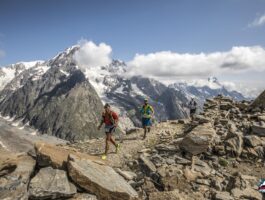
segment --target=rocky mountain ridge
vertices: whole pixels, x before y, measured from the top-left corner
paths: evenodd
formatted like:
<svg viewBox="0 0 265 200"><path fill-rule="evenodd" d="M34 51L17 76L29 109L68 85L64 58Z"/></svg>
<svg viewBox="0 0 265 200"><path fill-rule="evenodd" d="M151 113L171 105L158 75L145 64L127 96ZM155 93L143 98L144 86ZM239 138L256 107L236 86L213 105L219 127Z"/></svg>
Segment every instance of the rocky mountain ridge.
<svg viewBox="0 0 265 200"><path fill-rule="evenodd" d="M13 119L29 125L37 129L40 133L44 133L72 141L98 137L103 135L95 129L98 123L101 115L102 103L110 103L115 111L120 114L120 128L125 131L136 126L141 126L141 118L139 110L144 98L148 98L150 103L155 108L155 121L159 122L162 121L186 118L188 115L187 103L192 96L198 96L197 100L202 104L206 98L211 97L220 93L237 98L240 94L229 92L223 88L222 90L216 90L208 87L198 89L197 87L175 85L169 87L160 82L150 78L137 76L131 77L125 76L127 68L126 63L118 60L114 60L109 65L105 66L92 67L85 69L79 67L74 57L75 53L79 50L80 46L73 46L60 53L50 60L26 64L20 63L7 68L1 68L3 72L10 68L13 75L6 79L7 73L2 73L2 88L0 92L0 111L2 116L8 116ZM218 80L211 80L215 85Z"/></svg>
<svg viewBox="0 0 265 200"><path fill-rule="evenodd" d="M54 135L60 138L72 141L88 138L99 137L104 135L96 130L98 125L103 107L101 101L93 87L86 78L83 72L80 71L72 61L71 57L75 51L75 46L62 53L50 60L39 65L36 65L20 73L9 83L5 87L1 92L0 112L2 116L9 116L15 120L22 120L22 123L27 124L35 128L40 132L50 135ZM13 86L19 83L20 87Z"/></svg>

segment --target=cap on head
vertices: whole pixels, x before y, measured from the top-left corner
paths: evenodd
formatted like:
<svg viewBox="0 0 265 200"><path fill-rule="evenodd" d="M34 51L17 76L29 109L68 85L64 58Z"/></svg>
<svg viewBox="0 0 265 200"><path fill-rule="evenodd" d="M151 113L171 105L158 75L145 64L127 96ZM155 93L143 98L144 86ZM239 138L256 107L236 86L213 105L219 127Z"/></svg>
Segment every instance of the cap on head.
<svg viewBox="0 0 265 200"><path fill-rule="evenodd" d="M110 108L110 106L107 102L104 106L105 110L107 108Z"/></svg>
<svg viewBox="0 0 265 200"><path fill-rule="evenodd" d="M147 97L146 99L145 97L144 102L147 103L148 101Z"/></svg>

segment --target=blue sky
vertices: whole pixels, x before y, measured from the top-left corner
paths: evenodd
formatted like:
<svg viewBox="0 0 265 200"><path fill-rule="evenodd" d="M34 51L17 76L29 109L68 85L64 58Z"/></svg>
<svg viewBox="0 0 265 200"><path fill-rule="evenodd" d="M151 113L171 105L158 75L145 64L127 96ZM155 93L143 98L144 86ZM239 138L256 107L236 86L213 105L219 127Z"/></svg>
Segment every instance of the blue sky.
<svg viewBox="0 0 265 200"><path fill-rule="evenodd" d="M247 46L258 45L265 46L265 26L254 28L248 28L248 24L260 15L265 14L265 0L224 0L220 1L214 0L184 0L180 1L176 0L93 0L44 0L0 0L0 49L5 52L5 56L0 59L0 66L23 60L48 59L60 51L76 43L82 38L92 40L97 43L104 42L110 45L113 50L113 57L128 61L137 53L146 53L167 50L182 53L192 53L222 51L226 51L235 46Z"/></svg>
<svg viewBox="0 0 265 200"><path fill-rule="evenodd" d="M136 53L144 55L148 58L148 54L164 51L168 51L176 53L175 57L181 55L198 55L202 52L207 55L218 52L231 52L233 47L247 47L260 46L258 55L262 55L265 45L265 0L164 0L63 0L0 0L0 67L20 61L43 60L51 58L61 51L83 39L90 40L97 44L103 42L112 48L112 57L136 64L140 64L135 58ZM221 79L228 80L257 82L261 86L264 82L265 70L257 70L257 66L250 66L256 69L244 72L239 75L221 74ZM245 52L257 52L252 49L245 49L243 56L249 55ZM242 54L237 52L232 55L234 63L234 55ZM251 73L251 78L247 75Z"/></svg>

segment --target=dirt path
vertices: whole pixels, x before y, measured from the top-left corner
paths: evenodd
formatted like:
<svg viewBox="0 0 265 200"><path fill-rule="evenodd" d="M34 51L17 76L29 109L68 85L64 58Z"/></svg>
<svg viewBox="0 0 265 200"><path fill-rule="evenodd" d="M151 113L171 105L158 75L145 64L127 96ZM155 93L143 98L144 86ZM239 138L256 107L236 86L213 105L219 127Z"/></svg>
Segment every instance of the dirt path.
<svg viewBox="0 0 265 200"><path fill-rule="evenodd" d="M161 123L151 128L151 132L147 134L147 136L145 140L142 139L143 135L143 130L138 131L129 135L123 136L123 141L121 144L121 148L118 154L115 153L115 147L111 144L107 159L107 161L111 167L122 167L127 159L130 157L134 157L138 155L138 151L143 151L147 148L152 148L157 142L160 135L164 133L172 135L181 134L183 131L183 125L179 124L174 124L166 122L167 123ZM82 152L89 153L87 154L101 156L104 152L105 143L105 139L103 137L102 139L92 140L80 143L76 143L71 145L70 146L75 148ZM117 140L119 143L118 137Z"/></svg>

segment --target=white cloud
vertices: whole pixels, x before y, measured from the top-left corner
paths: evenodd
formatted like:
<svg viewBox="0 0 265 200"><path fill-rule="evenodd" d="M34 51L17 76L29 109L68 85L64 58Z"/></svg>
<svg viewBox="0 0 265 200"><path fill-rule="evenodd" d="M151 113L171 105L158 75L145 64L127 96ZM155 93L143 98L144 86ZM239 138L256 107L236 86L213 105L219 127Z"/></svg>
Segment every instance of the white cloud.
<svg viewBox="0 0 265 200"><path fill-rule="evenodd" d="M253 81L249 82L247 81L243 81L243 80L241 81L233 82L229 81L225 81L221 83L221 84L225 86L225 88L231 91L237 91L241 93L246 97L254 98L258 96L263 90L264 92L264 84Z"/></svg>
<svg viewBox="0 0 265 200"><path fill-rule="evenodd" d="M182 77L206 77L214 75L237 73L241 73L249 71L265 71L265 49L259 46L254 46L252 47L233 47L230 51L224 52L220 52L193 54L181 54L169 51L165 51L147 54L137 54L132 61L128 62L129 69L128 71L128 75L140 75L147 76L160 79L172 79Z"/></svg>
<svg viewBox="0 0 265 200"><path fill-rule="evenodd" d="M261 26L265 24L265 14L257 18L251 23L247 26L249 27L254 27Z"/></svg>
<svg viewBox="0 0 265 200"><path fill-rule="evenodd" d="M0 49L0 58L3 58L6 54L4 53L6 52Z"/></svg>
<svg viewBox="0 0 265 200"><path fill-rule="evenodd" d="M87 69L100 66L104 66L110 63L111 61L111 56L112 48L108 45L104 43L101 43L98 45L91 41L83 40L79 42L80 46L80 49L74 54L74 58L81 69Z"/></svg>

